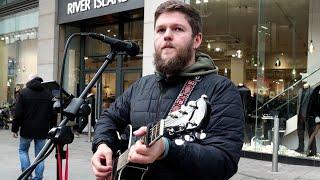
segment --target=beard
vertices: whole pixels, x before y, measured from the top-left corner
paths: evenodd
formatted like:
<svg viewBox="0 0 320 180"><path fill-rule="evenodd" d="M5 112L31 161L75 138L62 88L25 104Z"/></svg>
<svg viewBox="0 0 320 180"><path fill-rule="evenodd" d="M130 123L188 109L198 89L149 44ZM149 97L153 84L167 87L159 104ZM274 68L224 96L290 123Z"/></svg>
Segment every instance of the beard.
<svg viewBox="0 0 320 180"><path fill-rule="evenodd" d="M156 49L155 53L154 54L154 64L157 71L163 74L170 75L175 75L179 73L187 66L191 59L193 52L192 48L193 46L192 41L188 41L190 42L184 47L180 49L177 49L177 53L175 57L165 59L161 57L162 49Z"/></svg>

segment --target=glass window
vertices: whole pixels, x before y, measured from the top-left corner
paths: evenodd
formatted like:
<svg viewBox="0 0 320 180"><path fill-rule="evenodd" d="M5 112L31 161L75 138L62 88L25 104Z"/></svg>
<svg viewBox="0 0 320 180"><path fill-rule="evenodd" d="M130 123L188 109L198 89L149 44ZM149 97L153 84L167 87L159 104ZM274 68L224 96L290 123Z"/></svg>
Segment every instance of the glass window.
<svg viewBox="0 0 320 180"><path fill-rule="evenodd" d="M139 79L141 75L140 72L127 72L125 73L124 74L124 79L123 84L124 90L125 90L133 83L138 79Z"/></svg>
<svg viewBox="0 0 320 180"><path fill-rule="evenodd" d="M219 68L219 74L229 78L239 87L247 87L251 94L247 99L245 135L245 144L250 144L244 147L250 150L261 151L266 151L266 147L271 144L273 131L272 132L273 120L269 118L273 114L277 113L280 120L280 137L284 136L284 132L287 120L297 114L297 94L303 83L298 84L293 88L278 96L282 92L293 84L301 79L300 73L305 73L307 69L308 47L307 49L308 35L309 5L309 0L303 0L298 2L292 3L288 1L270 1L260 0L256 1L246 0L205 1L203 0L191 0L190 4L194 7L199 10L203 21L203 42L199 50L208 54L213 58L215 63ZM289 148L294 149L298 144L290 145L289 141L297 141L297 139L289 139L280 141ZM265 103L275 97L278 97L266 105Z"/></svg>

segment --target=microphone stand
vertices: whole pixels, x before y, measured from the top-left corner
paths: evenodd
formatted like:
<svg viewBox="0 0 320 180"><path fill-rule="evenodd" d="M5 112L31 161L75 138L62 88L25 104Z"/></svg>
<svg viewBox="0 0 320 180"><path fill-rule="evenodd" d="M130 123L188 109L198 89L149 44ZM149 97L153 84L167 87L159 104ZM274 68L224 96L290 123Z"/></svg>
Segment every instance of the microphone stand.
<svg viewBox="0 0 320 180"><path fill-rule="evenodd" d="M104 62L97 72L78 98L73 98L69 104L64 110L62 115L66 116L60 123L57 127L51 129L48 134L49 136L48 140L35 159L31 165L19 176L17 180L22 180L20 179L26 180L31 174L38 164L46 158L53 151L54 147L58 147L62 150L63 145L72 143L74 137L71 129L66 127L67 123L74 120L79 110L84 103L84 98L85 100L86 95L89 91L94 85L98 79L102 74L107 66L111 63L116 53L115 51L111 50L111 52L106 55ZM60 180L60 178L57 174L57 179Z"/></svg>

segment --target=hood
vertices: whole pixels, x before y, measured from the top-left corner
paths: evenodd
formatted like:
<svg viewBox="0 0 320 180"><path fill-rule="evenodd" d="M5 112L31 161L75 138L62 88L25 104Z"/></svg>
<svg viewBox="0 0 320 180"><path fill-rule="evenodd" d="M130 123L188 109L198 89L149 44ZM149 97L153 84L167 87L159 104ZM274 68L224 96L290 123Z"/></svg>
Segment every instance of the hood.
<svg viewBox="0 0 320 180"><path fill-rule="evenodd" d="M37 78L35 78L27 82L26 87L33 90L38 91L39 91L44 89L43 85L42 85L40 80Z"/></svg>
<svg viewBox="0 0 320 180"><path fill-rule="evenodd" d="M216 66L215 65L213 61L209 55L199 52L197 52L196 55L196 62L192 65L191 66L186 68L184 71L179 74L179 76L195 76L204 75L212 73L218 73L218 67Z"/></svg>

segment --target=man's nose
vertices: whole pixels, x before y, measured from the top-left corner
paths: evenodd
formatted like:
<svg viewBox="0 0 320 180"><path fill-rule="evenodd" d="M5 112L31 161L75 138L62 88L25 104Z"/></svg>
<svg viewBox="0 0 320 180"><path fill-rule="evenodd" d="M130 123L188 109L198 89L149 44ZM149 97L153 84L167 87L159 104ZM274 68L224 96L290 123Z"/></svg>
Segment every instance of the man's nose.
<svg viewBox="0 0 320 180"><path fill-rule="evenodd" d="M164 40L167 41L173 40L172 39L172 35L173 35L171 30L169 29L168 28L165 32L164 36Z"/></svg>

